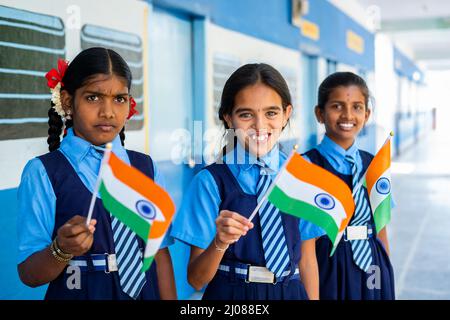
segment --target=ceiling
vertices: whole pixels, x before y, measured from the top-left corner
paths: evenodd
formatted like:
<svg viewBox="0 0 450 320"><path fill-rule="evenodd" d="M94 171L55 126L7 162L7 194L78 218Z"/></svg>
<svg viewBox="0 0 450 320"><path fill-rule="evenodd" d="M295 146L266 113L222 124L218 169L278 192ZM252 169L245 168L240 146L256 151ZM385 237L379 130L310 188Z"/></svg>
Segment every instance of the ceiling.
<svg viewBox="0 0 450 320"><path fill-rule="evenodd" d="M406 48L411 56L419 65L428 70L435 70L450 69L450 0L357 0L366 10L370 16L375 17L375 25L379 32L387 34L397 44L402 48Z"/></svg>

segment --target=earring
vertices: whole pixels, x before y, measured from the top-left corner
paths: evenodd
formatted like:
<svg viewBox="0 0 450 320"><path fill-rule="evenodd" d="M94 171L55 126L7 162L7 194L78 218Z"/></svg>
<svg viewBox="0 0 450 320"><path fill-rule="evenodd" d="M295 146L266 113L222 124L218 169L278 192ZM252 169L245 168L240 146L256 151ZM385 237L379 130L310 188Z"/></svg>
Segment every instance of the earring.
<svg viewBox="0 0 450 320"><path fill-rule="evenodd" d="M69 108L66 113L65 118L67 120L71 120L72 119L71 115L71 111Z"/></svg>

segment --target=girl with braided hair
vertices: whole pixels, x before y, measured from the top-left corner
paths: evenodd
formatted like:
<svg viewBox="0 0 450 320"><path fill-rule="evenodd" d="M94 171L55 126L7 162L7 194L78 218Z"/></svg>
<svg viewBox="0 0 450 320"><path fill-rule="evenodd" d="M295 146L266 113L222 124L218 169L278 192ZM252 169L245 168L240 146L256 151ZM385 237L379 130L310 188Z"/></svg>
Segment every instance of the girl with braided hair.
<svg viewBox="0 0 450 320"><path fill-rule="evenodd" d="M161 174L150 157L138 152L127 150L123 147L125 138L124 130L126 122L135 112L135 103L130 94L132 76L129 67L122 57L112 50L98 47L84 50L69 64L60 59L57 70L53 69L46 75L52 94L51 107L48 112L49 119L48 142L50 152L29 161L23 172L19 189L18 237L19 241L18 270L20 278L26 285L34 287L49 284L45 299L99 299L118 300L141 299L175 299L176 295L171 258L168 249L169 241L164 240L151 268L143 274L140 270L142 266L142 251L146 244L129 229L109 214L97 197L92 221L86 226L86 216L99 170L105 143L112 142L112 150L119 158L143 172L158 184L164 185Z"/></svg>

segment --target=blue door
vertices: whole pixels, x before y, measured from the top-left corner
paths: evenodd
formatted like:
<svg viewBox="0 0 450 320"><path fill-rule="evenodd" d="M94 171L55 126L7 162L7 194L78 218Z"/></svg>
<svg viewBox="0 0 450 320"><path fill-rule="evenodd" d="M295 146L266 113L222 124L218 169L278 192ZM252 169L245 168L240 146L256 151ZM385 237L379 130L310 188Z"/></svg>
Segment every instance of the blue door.
<svg viewBox="0 0 450 320"><path fill-rule="evenodd" d="M189 17L155 8L150 16L150 62L149 66L150 86L149 94L150 100L150 117L149 121L150 137L150 153L154 157L165 176L168 188L177 204L181 201L182 190L191 177L191 171L185 163L189 154L189 134L192 121L193 100L192 67L192 25Z"/></svg>
<svg viewBox="0 0 450 320"><path fill-rule="evenodd" d="M150 107L149 129L150 133L150 154L157 163L165 178L167 188L178 208L181 202L183 191L188 185L193 176L193 171L188 164L191 159L191 136L193 121L193 101L194 97L193 78L193 23L189 16L175 13L154 7L152 12L149 16L149 30L150 44L149 56L150 62L149 67L150 87L149 91ZM170 248L174 265L178 295L182 299L188 298L194 290L187 283L187 264L189 253L188 247L180 242Z"/></svg>
<svg viewBox="0 0 450 320"><path fill-rule="evenodd" d="M318 57L302 54L302 74L303 84L302 91L303 95L302 102L303 107L301 111L302 122L304 126L303 133L304 131L305 136L300 138L304 142L300 146L301 151L306 151L313 147L317 144L317 123L314 112L314 107L317 103L316 98L318 83Z"/></svg>

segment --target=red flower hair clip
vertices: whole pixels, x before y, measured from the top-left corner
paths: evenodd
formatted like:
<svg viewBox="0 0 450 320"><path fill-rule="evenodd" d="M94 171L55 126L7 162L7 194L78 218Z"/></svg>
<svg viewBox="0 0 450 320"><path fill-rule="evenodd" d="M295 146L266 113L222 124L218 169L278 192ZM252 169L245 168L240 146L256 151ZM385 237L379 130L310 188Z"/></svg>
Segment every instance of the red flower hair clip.
<svg viewBox="0 0 450 320"><path fill-rule="evenodd" d="M62 80L68 67L68 62L62 59L58 59L58 70L54 69L54 68L49 71L45 76L47 80L47 84L49 88L53 89L56 87L58 83L61 83L61 86L63 86Z"/></svg>
<svg viewBox="0 0 450 320"><path fill-rule="evenodd" d="M130 108L129 113L127 119L129 119L134 115L139 113L136 109L136 102L133 97L130 96Z"/></svg>

